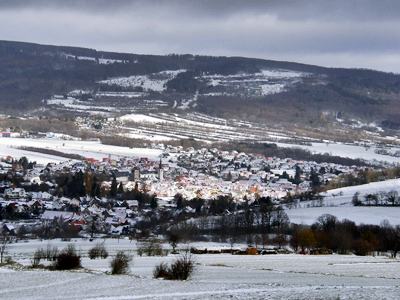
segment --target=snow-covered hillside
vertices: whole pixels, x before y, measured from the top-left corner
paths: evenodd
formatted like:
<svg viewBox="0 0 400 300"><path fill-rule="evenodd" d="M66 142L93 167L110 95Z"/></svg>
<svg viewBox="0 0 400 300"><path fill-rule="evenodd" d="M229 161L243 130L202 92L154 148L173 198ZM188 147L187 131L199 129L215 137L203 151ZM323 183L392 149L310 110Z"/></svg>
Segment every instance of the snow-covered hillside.
<svg viewBox="0 0 400 300"><path fill-rule="evenodd" d="M354 206L348 207L333 207L326 206L322 207L317 207L299 208L287 209L286 212L290 220L290 222L298 224L310 225L316 222L317 218L324 214L328 214L336 216L340 220L347 219L359 224L369 224L380 225L382 221L387 220L393 225L400 225L400 207L363 207L359 206L355 207Z"/></svg>
<svg viewBox="0 0 400 300"><path fill-rule="evenodd" d="M361 200L366 194L376 194L382 192L396 191L400 193L400 179L393 179L384 181L330 190L321 194L324 197L322 202L316 201L308 201L296 203L295 208L287 209L287 213L291 222L301 224L311 224L315 222L318 217L324 214L330 214L335 216L339 219L348 219L357 223L374 224L378 225L385 219L394 225L400 225L400 207L377 207L371 206L367 207L359 206L355 207L352 203L353 196L357 191Z"/></svg>
<svg viewBox="0 0 400 300"><path fill-rule="evenodd" d="M391 163L400 163L400 157L398 157L380 154L375 151L378 147L369 145L368 147L353 144L333 143L335 142L319 143L314 142L309 145L296 144L280 143L275 143L279 146L284 147L299 148L311 151L313 153L318 153L322 154L326 153L337 156L346 157L354 159L362 159L370 161L376 160ZM400 150L398 147L395 149Z"/></svg>
<svg viewBox="0 0 400 300"><path fill-rule="evenodd" d="M122 116L118 119L125 122L129 121L127 122L148 123L164 123L169 122L171 121L161 119L156 117L151 116L142 114L129 114Z"/></svg>
<svg viewBox="0 0 400 300"><path fill-rule="evenodd" d="M393 179L389 180L371 183L367 184L347 187L330 190L325 193L321 193L324 198L324 204L327 206L347 206L352 205L352 198L355 193L359 193L359 197L361 198L368 194L376 194L380 192L385 192L396 191L400 194L400 179Z"/></svg>
<svg viewBox="0 0 400 300"><path fill-rule="evenodd" d="M48 149L70 154L77 154L87 158L92 158L100 160L109 156L114 157L147 157L151 159L157 159L162 150L143 148L132 148L107 145L102 144L98 141L79 141L45 138L38 139L22 138L0 138L0 156L6 156L10 155L16 157L26 156L29 160L36 161L43 164L50 162L59 162L69 160L66 158L17 149L19 147L30 147Z"/></svg>
<svg viewBox="0 0 400 300"><path fill-rule="evenodd" d="M167 70L162 72L145 75L137 75L126 77L120 77L99 81L100 84L108 85L112 86L114 85L127 88L141 88L145 91L152 91L161 92L165 90L166 88L165 84L170 80L176 77L180 73L184 72L186 70Z"/></svg>
<svg viewBox="0 0 400 300"><path fill-rule="evenodd" d="M124 135L153 141L160 140L165 136L164 140L177 139L187 139L191 138L207 142L213 142L245 140L251 140L258 141L260 137L274 141L285 139L289 139L295 137L276 129L267 130L261 124L238 120L230 120L214 117L204 114L191 112L187 113L150 113L146 114L140 113L129 113L116 118L107 119L115 124Z"/></svg>
<svg viewBox="0 0 400 300"><path fill-rule="evenodd" d="M208 86L213 88L207 93L217 95L224 95L237 94L257 96L264 96L279 93L284 91L292 85L301 81L302 78L310 76L312 74L287 70L273 69L268 70L263 70L258 73L241 73L233 75L223 75L219 74L205 75L198 77L199 80L206 80Z"/></svg>

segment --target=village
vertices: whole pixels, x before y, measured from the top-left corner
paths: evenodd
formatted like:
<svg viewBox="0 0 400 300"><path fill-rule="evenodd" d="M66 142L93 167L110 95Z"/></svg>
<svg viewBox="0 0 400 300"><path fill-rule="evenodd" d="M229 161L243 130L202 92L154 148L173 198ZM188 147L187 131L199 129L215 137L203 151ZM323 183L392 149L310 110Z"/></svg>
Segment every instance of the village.
<svg viewBox="0 0 400 300"><path fill-rule="evenodd" d="M118 159L109 156L102 159L87 158L83 161L69 160L59 163L37 164L24 157L17 159L10 156L2 158L0 165L0 216L3 223L3 230L13 235L29 233L33 236L48 234L55 236L69 235L78 236L91 236L98 234L117 236L141 233L146 227L147 222L156 222L161 220L164 213L175 217L177 213L187 216L196 216L196 212L205 211L211 214L210 207L214 199L223 198L230 199L239 206L245 202L250 204L261 198L270 199L277 205L284 199L312 191L316 185L323 185L343 174L356 173L361 167L306 161L298 161L287 158L266 157L234 151L230 152L204 148L200 149L165 146L158 160L144 157L122 157ZM202 208L195 205L181 205L182 200L189 201L195 199L202 199Z"/></svg>

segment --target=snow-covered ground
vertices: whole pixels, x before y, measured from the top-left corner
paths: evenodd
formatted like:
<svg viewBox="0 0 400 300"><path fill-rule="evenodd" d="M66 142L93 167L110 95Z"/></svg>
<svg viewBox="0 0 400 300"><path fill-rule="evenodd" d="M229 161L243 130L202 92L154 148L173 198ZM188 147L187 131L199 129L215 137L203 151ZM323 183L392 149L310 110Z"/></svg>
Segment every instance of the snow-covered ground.
<svg viewBox="0 0 400 300"><path fill-rule="evenodd" d="M121 126L121 121L124 133L133 134L130 136L155 141L177 139L186 139L191 138L205 142L215 142L245 140L253 140L258 141L261 139L269 139L269 142L294 138L290 133L286 133L281 130L268 130L260 124L232 119L227 119L217 118L203 114L190 112L178 114L176 113L129 113L116 118L118 122L115 126ZM129 126L131 122L138 123L133 126ZM112 122L115 118L108 118Z"/></svg>
<svg viewBox="0 0 400 300"><path fill-rule="evenodd" d="M240 90L254 95L263 96L283 92L288 87L299 81L304 77L310 76L312 74L280 69L271 69L267 70L263 70L258 73L240 73L232 75L224 75L220 74L204 75L199 78L206 79L209 86L212 87L224 87L228 89L223 94L228 94L234 90ZM207 95L220 95L220 92L216 91L216 92L207 93Z"/></svg>
<svg viewBox="0 0 400 300"><path fill-rule="evenodd" d="M351 205L352 199L355 193L359 192L359 197L362 198L368 194L376 194L380 192L385 192L396 191L400 194L400 179L393 179L361 185L347 187L330 190L322 194L324 197L324 205L329 206L347 206Z"/></svg>
<svg viewBox="0 0 400 300"><path fill-rule="evenodd" d="M293 255L239 256L224 254L215 255L196 255L196 271L190 280L180 282L152 279L153 267L162 261L169 262L176 258L172 255L165 257L142 257L134 256L129 275L112 276L107 274L111 257L105 260L90 260L84 257L82 263L85 270L67 272L55 271L45 271L11 270L4 267L0 269L0 299L120 299L280 299L397 299L400 294L399 280L400 276L399 260L390 259L385 257L359 257L350 255L310 256ZM10 246L10 252L19 253L18 259L28 264L30 255L22 249L36 249L40 241ZM120 248L126 250L135 248L127 240L106 241L106 247L110 250ZM78 241L76 246L82 249L81 245L91 243ZM68 243L59 241L57 243L67 245ZM44 241L41 246L46 246L48 242ZM111 256L116 253L111 251Z"/></svg>
<svg viewBox="0 0 400 300"><path fill-rule="evenodd" d="M48 163L58 163L64 161L68 159L62 157L51 155L33 152L20 149L12 148L14 146L1 143L2 142L2 138L0 138L0 157L11 156L14 158L19 158L24 156L26 157L31 161L35 161L39 164L43 164L44 165Z"/></svg>
<svg viewBox="0 0 400 300"><path fill-rule="evenodd" d="M130 87L132 88L137 87L141 87L145 91L154 91L161 92L165 90L166 88L165 84L170 80L174 78L180 73L185 72L185 70L168 70L148 75L137 75L126 77L121 77L113 78L101 81L99 83L112 86L114 85L124 87Z"/></svg>
<svg viewBox="0 0 400 300"><path fill-rule="evenodd" d="M371 161L375 160L380 161L391 163L400 163L400 157L396 157L385 155L375 153L376 147L373 146L369 147L365 147L357 145L352 145L340 143L311 143L311 145L304 145L281 143L276 143L278 146L283 147L299 148L311 151L313 153L318 153L322 154L327 153L331 155L345 157L355 159L363 159Z"/></svg>
<svg viewBox="0 0 400 300"><path fill-rule="evenodd" d="M23 138L0 138L0 156L6 156L10 155L14 157L26 156L30 160L42 163L65 161L69 159L51 155L47 155L18 149L15 147L33 147L54 150L65 153L74 154L78 154L87 158L92 158L100 160L110 155L112 157L146 157L150 159L157 159L162 150L143 148L134 148L106 145L102 144L97 141L79 141L43 138L39 139Z"/></svg>
<svg viewBox="0 0 400 300"><path fill-rule="evenodd" d="M380 225L383 220L388 220L393 225L400 225L400 207L363 207L359 206L355 207L354 206L348 207L333 207L326 206L322 207L296 208L285 210L292 223L310 225L316 221L318 217L324 214L330 214L336 216L339 220L346 219L353 221L358 224L371 224Z"/></svg>
<svg viewBox="0 0 400 300"><path fill-rule="evenodd" d="M366 194L395 191L400 192L400 179L392 179L384 181L369 183L369 184L354 186L330 190L322 194L324 197L322 203L315 201L306 201L296 204L294 208L286 210L291 222L301 224L305 224L309 225L315 222L318 217L324 214L330 214L335 216L339 219L348 219L357 223L372 224L379 225L382 221L386 219L393 225L400 225L400 207L354 207L352 204L352 197L357 191L361 200ZM321 205L321 207L314 207Z"/></svg>
<svg viewBox="0 0 400 300"><path fill-rule="evenodd" d="M133 129L131 132L118 135L134 139L142 139L152 141L158 141L162 142L174 140L177 140L168 136L155 134L151 133L151 134L140 132L135 133Z"/></svg>
<svg viewBox="0 0 400 300"><path fill-rule="evenodd" d="M128 115L121 116L119 119L122 121L138 122L139 123L143 122L150 123L166 123L170 122L170 121L155 117L147 115L141 114L126 114Z"/></svg>
<svg viewBox="0 0 400 300"><path fill-rule="evenodd" d="M72 97L68 97L67 99L60 99L58 98L45 100L48 105L54 105L63 106L63 107L72 109L76 111L82 111L80 112L89 111L100 111L109 112L116 111L118 110L114 107L108 106L90 105L94 103L90 101L81 101Z"/></svg>
<svg viewBox="0 0 400 300"><path fill-rule="evenodd" d="M285 84L264 84L259 87L261 87L261 91L262 95L267 95L279 93L283 91L284 91Z"/></svg>
<svg viewBox="0 0 400 300"><path fill-rule="evenodd" d="M286 70L273 69L267 70L265 69L261 71L262 75L269 79L273 79L273 78L277 79L294 78L299 78L311 75L308 73Z"/></svg>

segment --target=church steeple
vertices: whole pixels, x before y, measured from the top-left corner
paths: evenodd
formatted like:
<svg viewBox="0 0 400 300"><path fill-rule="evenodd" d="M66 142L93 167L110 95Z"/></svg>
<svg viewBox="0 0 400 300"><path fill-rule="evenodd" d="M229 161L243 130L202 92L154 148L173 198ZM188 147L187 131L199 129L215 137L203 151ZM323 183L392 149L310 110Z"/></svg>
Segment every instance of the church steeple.
<svg viewBox="0 0 400 300"><path fill-rule="evenodd" d="M158 175L159 181L163 181L163 172L162 163L162 159L160 158L159 166L158 171Z"/></svg>

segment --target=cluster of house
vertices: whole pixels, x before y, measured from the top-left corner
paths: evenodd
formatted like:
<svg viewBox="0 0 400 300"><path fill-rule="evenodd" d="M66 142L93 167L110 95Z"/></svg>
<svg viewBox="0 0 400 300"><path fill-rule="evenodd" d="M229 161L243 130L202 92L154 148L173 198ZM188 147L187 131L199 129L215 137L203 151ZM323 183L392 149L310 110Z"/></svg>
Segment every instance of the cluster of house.
<svg viewBox="0 0 400 300"><path fill-rule="evenodd" d="M234 151L230 152L204 148L197 150L190 148L184 150L178 147L169 147L163 155L169 163L163 164L165 180L152 181L146 184L150 191L160 196L168 197L179 193L188 199L199 197L209 199L222 195L228 195L239 201L245 198L250 200L259 197L270 197L276 199L283 198L289 194L293 195L309 191L311 187L310 175L312 171L316 172L321 183L326 183L336 178L341 173L354 173L358 171L358 166L345 166L332 163L318 163L311 161L300 161L287 158L283 159L250 154ZM296 169L301 172L299 176L299 182L292 181L296 176Z"/></svg>
<svg viewBox="0 0 400 300"><path fill-rule="evenodd" d="M56 175L62 173L92 172L96 174L110 174L102 184L106 189L110 189L111 179L115 177L119 185L125 190L137 189L157 196L158 210L176 208L173 198L178 193L187 199L197 198L212 199L222 195L227 195L238 201L268 196L274 199L309 191L311 186L310 177L311 172L316 172L321 182L326 182L336 178L338 174L358 172L358 168L354 166L344 166L331 163L318 163L310 161L297 161L289 158L283 159L243 153L222 151L215 149L199 149L176 147L166 147L159 160L154 161L146 158L126 158L113 159L106 157L101 160L88 159L88 161L68 161L44 166L36 165L32 168L26 169L10 157L4 158L0 163L0 174L3 178L0 182L0 209L22 214L28 218L33 216L44 222L56 219L85 228L95 218L101 221L104 230L112 234L120 234L132 226L146 214L146 210L138 212L138 199L115 200L110 207L107 197L86 197L69 198L56 193ZM33 191L32 186L46 186L46 191ZM18 187L10 178L20 177ZM297 176L297 182L292 181Z"/></svg>
<svg viewBox="0 0 400 300"><path fill-rule="evenodd" d="M0 137L7 137L5 138L14 137L19 137L22 135L18 132L14 132L10 129L7 129L3 131L0 131Z"/></svg>

